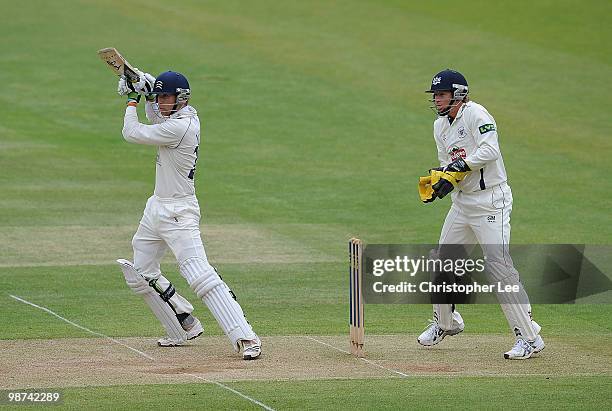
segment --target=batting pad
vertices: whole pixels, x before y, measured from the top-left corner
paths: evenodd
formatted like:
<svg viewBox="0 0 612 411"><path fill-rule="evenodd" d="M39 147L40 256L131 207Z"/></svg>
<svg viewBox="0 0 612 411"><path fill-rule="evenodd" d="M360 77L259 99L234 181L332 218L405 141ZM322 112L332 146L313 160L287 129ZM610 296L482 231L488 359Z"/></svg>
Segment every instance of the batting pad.
<svg viewBox="0 0 612 411"><path fill-rule="evenodd" d="M130 261L123 259L118 259L117 262L120 266L125 278L127 285L137 294L141 295L155 316L160 322L166 331L169 338L173 339L178 344L184 343L187 339L186 333L181 326L174 311L169 304L161 298L161 297L136 270Z"/></svg>
<svg viewBox="0 0 612 411"><path fill-rule="evenodd" d="M210 265L200 258L193 258L188 260L181 266L181 270L187 270L186 277L196 278L190 285L199 298L204 302L226 335L230 340L235 351L239 353L241 340L251 340L256 338L256 334L253 332L252 328L245 318L243 311L229 288Z"/></svg>

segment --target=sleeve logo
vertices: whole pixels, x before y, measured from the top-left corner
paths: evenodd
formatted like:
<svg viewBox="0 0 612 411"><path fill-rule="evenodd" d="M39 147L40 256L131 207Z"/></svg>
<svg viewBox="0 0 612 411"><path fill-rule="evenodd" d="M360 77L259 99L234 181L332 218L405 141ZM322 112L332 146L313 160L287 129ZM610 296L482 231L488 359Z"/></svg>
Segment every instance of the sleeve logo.
<svg viewBox="0 0 612 411"><path fill-rule="evenodd" d="M484 124L479 127L479 130L480 134L484 134L490 131L495 131L496 129L494 124Z"/></svg>

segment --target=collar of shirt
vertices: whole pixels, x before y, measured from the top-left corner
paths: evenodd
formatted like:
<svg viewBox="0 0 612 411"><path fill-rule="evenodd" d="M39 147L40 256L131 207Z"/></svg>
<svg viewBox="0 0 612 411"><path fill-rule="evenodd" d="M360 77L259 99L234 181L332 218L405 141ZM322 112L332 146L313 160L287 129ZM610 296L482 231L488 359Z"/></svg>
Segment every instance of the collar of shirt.
<svg viewBox="0 0 612 411"><path fill-rule="evenodd" d="M451 123L451 121L449 121L449 125L451 125L453 124L462 116L465 109L469 103L470 102L467 102L462 104L456 116ZM448 116L447 117L448 119Z"/></svg>
<svg viewBox="0 0 612 411"><path fill-rule="evenodd" d="M186 117L193 116L196 114L196 110L191 106L190 105L186 105L175 113L170 116L171 119L182 118Z"/></svg>

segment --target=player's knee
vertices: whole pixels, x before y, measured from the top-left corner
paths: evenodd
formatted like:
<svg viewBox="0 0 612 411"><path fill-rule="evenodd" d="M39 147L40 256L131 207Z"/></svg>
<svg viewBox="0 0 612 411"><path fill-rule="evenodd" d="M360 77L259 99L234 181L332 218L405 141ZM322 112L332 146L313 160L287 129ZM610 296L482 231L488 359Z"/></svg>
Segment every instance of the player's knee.
<svg viewBox="0 0 612 411"><path fill-rule="evenodd" d="M512 285L519 284L520 280L520 277L518 272L512 264L508 264L502 260L495 260L486 262L485 269L489 273L490 279L499 282L503 285Z"/></svg>
<svg viewBox="0 0 612 411"><path fill-rule="evenodd" d="M134 234L133 238L132 236L131 244L134 251L138 250L140 247L141 249L140 245L142 241L138 236L137 234Z"/></svg>
<svg viewBox="0 0 612 411"><path fill-rule="evenodd" d="M194 257L186 260L180 264L180 273L184 276L193 290L197 283L197 287L200 287L209 282L223 282L213 267L205 259L198 257Z"/></svg>
<svg viewBox="0 0 612 411"><path fill-rule="evenodd" d="M211 291L217 287L223 285L223 281L216 274L209 276L202 276L196 280L190 285L199 298L203 298Z"/></svg>
<svg viewBox="0 0 612 411"><path fill-rule="evenodd" d="M149 266L145 264L139 264L135 262L134 267L140 276L148 283L154 282L158 280L161 276L161 272L158 265L153 267L153 265Z"/></svg>
<svg viewBox="0 0 612 411"><path fill-rule="evenodd" d="M126 260L122 260L122 269L126 283L130 289L131 289L137 294L145 294L150 292L149 286L146 280L141 276L133 265L133 264Z"/></svg>

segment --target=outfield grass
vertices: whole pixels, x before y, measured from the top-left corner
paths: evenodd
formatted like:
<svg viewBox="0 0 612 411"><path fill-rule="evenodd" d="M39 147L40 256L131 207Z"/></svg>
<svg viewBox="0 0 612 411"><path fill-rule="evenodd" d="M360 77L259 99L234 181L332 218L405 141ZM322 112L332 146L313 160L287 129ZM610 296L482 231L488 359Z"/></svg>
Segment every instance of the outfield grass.
<svg viewBox="0 0 612 411"><path fill-rule="evenodd" d="M305 381L257 383L241 382L228 385L248 395L258 397L269 406L278 409L334 409L343 410L366 409L411 409L413 404L419 404L419 409L473 409L479 404L488 404L486 408L512 409L518 406L532 409L539 408L544 404L556 409L605 409L611 401L612 378L585 378L579 381L564 377L520 378L462 378L414 379L324 380L315 382ZM105 409L127 406L131 409L164 409L178 406L191 409L260 409L254 405L213 385L197 384L180 384L182 385L120 386L66 389L62 391L64 404L78 403L89 409ZM277 392L285 392L285 398L280 399Z"/></svg>
<svg viewBox="0 0 612 411"><path fill-rule="evenodd" d="M319 264L295 264L290 266L269 264L225 265L222 274L239 298L245 312L262 335L332 335L344 333L347 326L347 290L343 264ZM11 294L48 308L83 325L95 325L96 331L113 336L157 336L161 331L159 324L151 320L151 315L125 285L117 266L29 267L4 269L0 275L5 295ZM535 305L534 314L549 335L583 335L593 337L612 334L612 326L609 319L612 315L612 306L601 305ZM3 297L0 302L5 324L0 330L0 339L83 337L89 336L80 330L58 321L50 321L48 314L24 307L10 298ZM431 316L431 308L425 305L369 305L366 312L368 333L375 334L415 333L424 327ZM474 305L460 307L467 324L466 333L508 333L505 320L500 308L494 305ZM211 315L197 300L185 282L171 266L167 266L168 277L176 286L177 290L194 302L195 313L203 318L208 325L206 333L213 335L222 334ZM266 285L253 288L252 284Z"/></svg>
<svg viewBox="0 0 612 411"><path fill-rule="evenodd" d="M514 195L513 242L610 244L612 183L607 176L612 132L606 87L612 70L612 4L607 1L520 1L509 4L472 1L424 3L394 1L182 2L178 5L158 0L123 2L112 0L47 2L43 0L4 4L0 34L2 83L0 133L0 292L1 340L60 339L89 335L9 297L11 293L43 306L96 331L115 337L156 337L160 328L125 286L113 259L131 255L130 239L153 187L155 149L126 144L121 137L124 100L115 94L116 81L94 54L101 47L116 46L134 65L155 74L170 68L184 73L191 83L194 104L202 118L203 134L196 184L203 214L202 231L211 258L239 297L256 330L264 336L345 335L347 326L345 240L354 235L372 243L436 243L449 201L423 205L418 200L415 179L437 161L431 126L434 117L424 92L433 73L450 66L465 73L474 100L485 105L497 120L502 150ZM446 377L248 382L226 383L276 408L442 408L451 402L462 408L499 405L556 408L610 408L610 371L604 376L495 377ZM66 405L71 407L128 408L185 403L190 407L246 408L250 403L211 384L174 384L133 387L129 382L118 386L66 388ZM610 360L611 308L607 305L546 306L533 307L546 335L605 342L589 347ZM417 334L431 314L428 306L367 306L367 331L372 334ZM506 322L497 306L464 306L468 334L507 334ZM169 257L162 266L181 292L193 297ZM194 304L210 335L221 333L202 305Z"/></svg>

